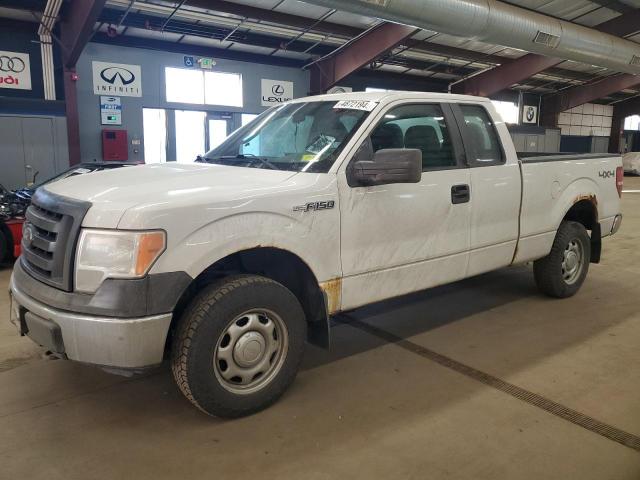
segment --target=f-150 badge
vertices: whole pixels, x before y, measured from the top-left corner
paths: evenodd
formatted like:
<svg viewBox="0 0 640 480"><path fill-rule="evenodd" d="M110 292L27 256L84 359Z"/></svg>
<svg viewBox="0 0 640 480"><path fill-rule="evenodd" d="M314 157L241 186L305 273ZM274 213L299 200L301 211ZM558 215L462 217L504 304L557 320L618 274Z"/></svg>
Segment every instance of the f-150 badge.
<svg viewBox="0 0 640 480"><path fill-rule="evenodd" d="M310 202L303 205L300 205L293 207L293 211L298 211L305 212L322 210L333 209L335 205L335 201L332 200L328 201Z"/></svg>

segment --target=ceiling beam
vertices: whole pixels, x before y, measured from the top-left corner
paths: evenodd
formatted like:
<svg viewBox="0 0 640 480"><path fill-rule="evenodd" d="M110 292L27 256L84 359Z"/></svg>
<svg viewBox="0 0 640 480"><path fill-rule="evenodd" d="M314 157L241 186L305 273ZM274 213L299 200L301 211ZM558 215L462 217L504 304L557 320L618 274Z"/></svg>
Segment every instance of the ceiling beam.
<svg viewBox="0 0 640 480"><path fill-rule="evenodd" d="M632 12L634 8L618 0L591 0L591 2L619 13L624 14Z"/></svg>
<svg viewBox="0 0 640 480"><path fill-rule="evenodd" d="M457 93L481 96L489 96L544 71L561 64L565 60L530 53L510 63L505 64L467 79L452 86L452 92ZM631 9L632 13L620 16L596 26L594 30L623 37L633 34L640 30L640 9Z"/></svg>
<svg viewBox="0 0 640 480"><path fill-rule="evenodd" d="M385 22L373 27L347 44L338 48L326 56L310 65L311 78L311 94L324 93L338 82L396 47L419 30L414 27Z"/></svg>
<svg viewBox="0 0 640 480"><path fill-rule="evenodd" d="M61 32L61 41L63 45L63 62L65 67L71 69L75 67L81 53L92 34L94 26L100 15L107 0L85 0L74 4L73 8L66 9L67 14L60 24Z"/></svg>
<svg viewBox="0 0 640 480"><path fill-rule="evenodd" d="M611 75L602 80L566 90L546 97L543 100L542 113L541 118L544 125L553 126L557 125L557 117L559 113L568 110L577 106L585 104L628 88L632 88L640 83L640 76L625 74Z"/></svg>
<svg viewBox="0 0 640 480"><path fill-rule="evenodd" d="M196 24L179 20L173 20L165 27L164 32L210 39L212 43L211 47L202 47L210 50L209 56L219 56L220 58L228 52L232 56L236 50L225 50L226 43L221 43L219 47L212 41L223 40L233 43L261 47L266 47L276 50L283 50L305 54L308 58L301 60L296 60L296 64L301 66L309 64L313 59L329 55L336 50L333 45L320 44L303 39L298 39L285 44L282 37L238 29L231 27L200 24ZM427 60L417 59L405 56L394 56L384 60L384 64L402 66L408 69L426 70L433 73L448 73L453 68L460 75L469 75L475 71L467 66L453 67L435 60ZM121 26L159 32L165 20L165 17L136 13L130 13L121 21ZM97 41L122 45L128 45L146 48L156 48L150 43L145 43L146 37L138 42L135 33L110 37L99 32L93 36L92 41ZM98 21L113 25L121 20L122 11L105 8ZM188 50L194 45L181 41L182 50ZM277 53L268 58L280 59ZM171 49L172 42L163 42Z"/></svg>
<svg viewBox="0 0 640 480"><path fill-rule="evenodd" d="M248 18L293 27L300 29L306 29L313 26L312 30L318 32L352 38L357 36L364 31L358 28L325 21L321 21L317 23L315 19L242 4L234 3L222 0L187 0L186 6L189 6L237 16L243 18Z"/></svg>

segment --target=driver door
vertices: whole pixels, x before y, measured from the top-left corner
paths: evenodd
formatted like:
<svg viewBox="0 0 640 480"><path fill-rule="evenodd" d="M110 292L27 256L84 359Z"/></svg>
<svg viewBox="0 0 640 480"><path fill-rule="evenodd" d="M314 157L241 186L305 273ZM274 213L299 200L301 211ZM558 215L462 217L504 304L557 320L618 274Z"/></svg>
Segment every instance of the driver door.
<svg viewBox="0 0 640 480"><path fill-rule="evenodd" d="M366 187L350 187L347 178L349 168L342 168L338 178L341 215L341 255L343 272L342 309L346 310L366 304L457 280L465 277L469 258L471 209L470 172L466 164L462 142L451 109L447 104L406 102L393 103L380 114L366 134L371 141L374 151L391 148L416 148L421 150L423 162L422 177L419 183L381 185Z"/></svg>

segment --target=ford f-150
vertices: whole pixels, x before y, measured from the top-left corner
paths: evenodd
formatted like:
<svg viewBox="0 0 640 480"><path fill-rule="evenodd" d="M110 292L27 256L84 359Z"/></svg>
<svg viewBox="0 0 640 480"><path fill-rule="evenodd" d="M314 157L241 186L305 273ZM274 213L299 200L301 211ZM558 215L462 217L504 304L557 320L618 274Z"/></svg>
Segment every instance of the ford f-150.
<svg viewBox="0 0 640 480"><path fill-rule="evenodd" d="M306 342L328 347L330 316L368 304L513 265L533 262L534 279L542 293L559 298L575 295L585 279L590 263L600 261L602 238L617 232L621 219L622 162L619 155L565 155L518 158L507 129L488 99L442 94L397 92L325 95L294 100L266 111L192 164L168 163L133 167L61 180L38 189L26 214L20 258L11 278L12 320L20 332L64 358L119 370L140 370L169 360L178 387L193 404L210 415L232 417L249 414L274 402L294 380Z"/></svg>

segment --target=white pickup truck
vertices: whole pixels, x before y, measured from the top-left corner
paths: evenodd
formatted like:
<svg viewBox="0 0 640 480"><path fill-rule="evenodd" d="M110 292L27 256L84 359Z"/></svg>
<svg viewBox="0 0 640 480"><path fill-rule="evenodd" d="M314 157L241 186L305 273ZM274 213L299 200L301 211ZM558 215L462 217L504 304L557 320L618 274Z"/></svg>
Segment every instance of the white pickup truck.
<svg viewBox="0 0 640 480"><path fill-rule="evenodd" d="M396 92L339 94L304 98L270 109L192 164L171 163L141 166L66 179L38 189L28 210L20 258L11 276L12 320L20 332L64 358L119 370L136 370L156 365L169 357L175 380L186 397L205 413L225 417L243 416L273 403L293 381L306 343L329 346L329 317L345 310L533 260L535 281L543 293L556 297L573 296L583 283L590 263L600 261L601 238L616 232L621 222L622 163L619 155L543 156L519 159L506 128L487 99L441 94Z"/></svg>

